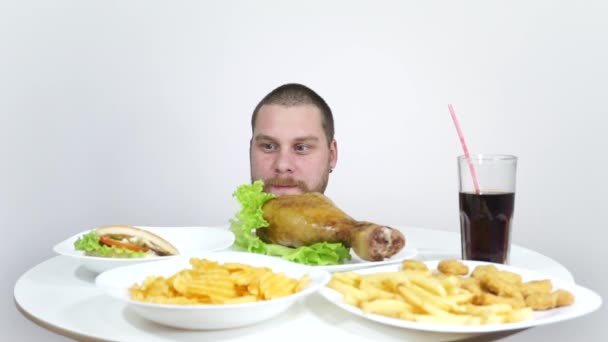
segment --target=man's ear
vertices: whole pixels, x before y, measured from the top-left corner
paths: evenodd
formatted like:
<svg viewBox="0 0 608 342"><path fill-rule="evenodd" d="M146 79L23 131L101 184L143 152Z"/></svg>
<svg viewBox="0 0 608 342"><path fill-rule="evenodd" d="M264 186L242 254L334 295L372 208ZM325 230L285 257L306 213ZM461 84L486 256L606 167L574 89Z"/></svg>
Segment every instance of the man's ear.
<svg viewBox="0 0 608 342"><path fill-rule="evenodd" d="M338 150L337 141L334 139L333 139L330 145L330 168L333 169L334 169L337 163L338 157Z"/></svg>

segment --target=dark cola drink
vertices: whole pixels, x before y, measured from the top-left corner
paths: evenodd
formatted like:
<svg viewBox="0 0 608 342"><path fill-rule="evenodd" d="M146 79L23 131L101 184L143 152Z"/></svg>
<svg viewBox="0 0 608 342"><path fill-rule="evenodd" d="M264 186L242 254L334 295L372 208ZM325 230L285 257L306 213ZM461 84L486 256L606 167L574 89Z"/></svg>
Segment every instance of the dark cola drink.
<svg viewBox="0 0 608 342"><path fill-rule="evenodd" d="M480 194L460 192L459 196L462 242L462 258L468 260L475 260L502 263L507 262L510 247L511 225L514 207L514 193L484 193Z"/></svg>

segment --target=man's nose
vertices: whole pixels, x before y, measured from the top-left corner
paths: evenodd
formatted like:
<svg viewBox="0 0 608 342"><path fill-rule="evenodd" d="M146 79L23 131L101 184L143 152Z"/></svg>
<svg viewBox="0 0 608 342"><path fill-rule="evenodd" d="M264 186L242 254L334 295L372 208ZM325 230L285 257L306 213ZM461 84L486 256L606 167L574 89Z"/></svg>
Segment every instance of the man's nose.
<svg viewBox="0 0 608 342"><path fill-rule="evenodd" d="M293 158L292 154L288 151L282 150L277 155L277 157L275 161L275 172L280 173L290 173L294 171L294 167L295 167Z"/></svg>

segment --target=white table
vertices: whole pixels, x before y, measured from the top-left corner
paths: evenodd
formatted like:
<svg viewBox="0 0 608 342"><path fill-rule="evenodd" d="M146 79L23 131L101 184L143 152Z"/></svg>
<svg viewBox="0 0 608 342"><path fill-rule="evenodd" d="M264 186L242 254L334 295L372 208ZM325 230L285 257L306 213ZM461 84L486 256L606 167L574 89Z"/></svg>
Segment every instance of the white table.
<svg viewBox="0 0 608 342"><path fill-rule="evenodd" d="M45 261L31 269L21 276L15 285L14 296L17 307L29 319L47 329L63 335L81 340L142 341L148 342L159 341L275 341L289 339L316 341L444 341L475 337L469 334L448 334L423 332L387 326L360 318L343 311L316 294L296 304L278 317L264 323L242 328L216 331L185 331L164 327L147 321L125 307L123 303L105 296L94 285L95 274L88 271L69 258L58 256ZM405 233L408 241L419 249L417 259L427 260L460 256L460 236L456 233L418 228L401 228ZM571 273L555 260L528 249L512 245L510 265L535 270L564 280L574 282Z"/></svg>

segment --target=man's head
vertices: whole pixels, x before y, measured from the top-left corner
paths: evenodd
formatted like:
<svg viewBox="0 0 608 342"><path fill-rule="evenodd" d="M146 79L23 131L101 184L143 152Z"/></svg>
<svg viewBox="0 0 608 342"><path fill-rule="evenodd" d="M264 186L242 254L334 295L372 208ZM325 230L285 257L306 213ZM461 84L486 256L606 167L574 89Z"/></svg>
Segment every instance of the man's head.
<svg viewBox="0 0 608 342"><path fill-rule="evenodd" d="M251 181L262 179L265 183L265 190L279 195L301 193L310 191L325 192L329 175L337 163L337 144L334 138L334 124L331 109L323 99L311 89L301 84L285 84L275 89L263 98L254 110L252 117L252 138L250 142Z"/></svg>

